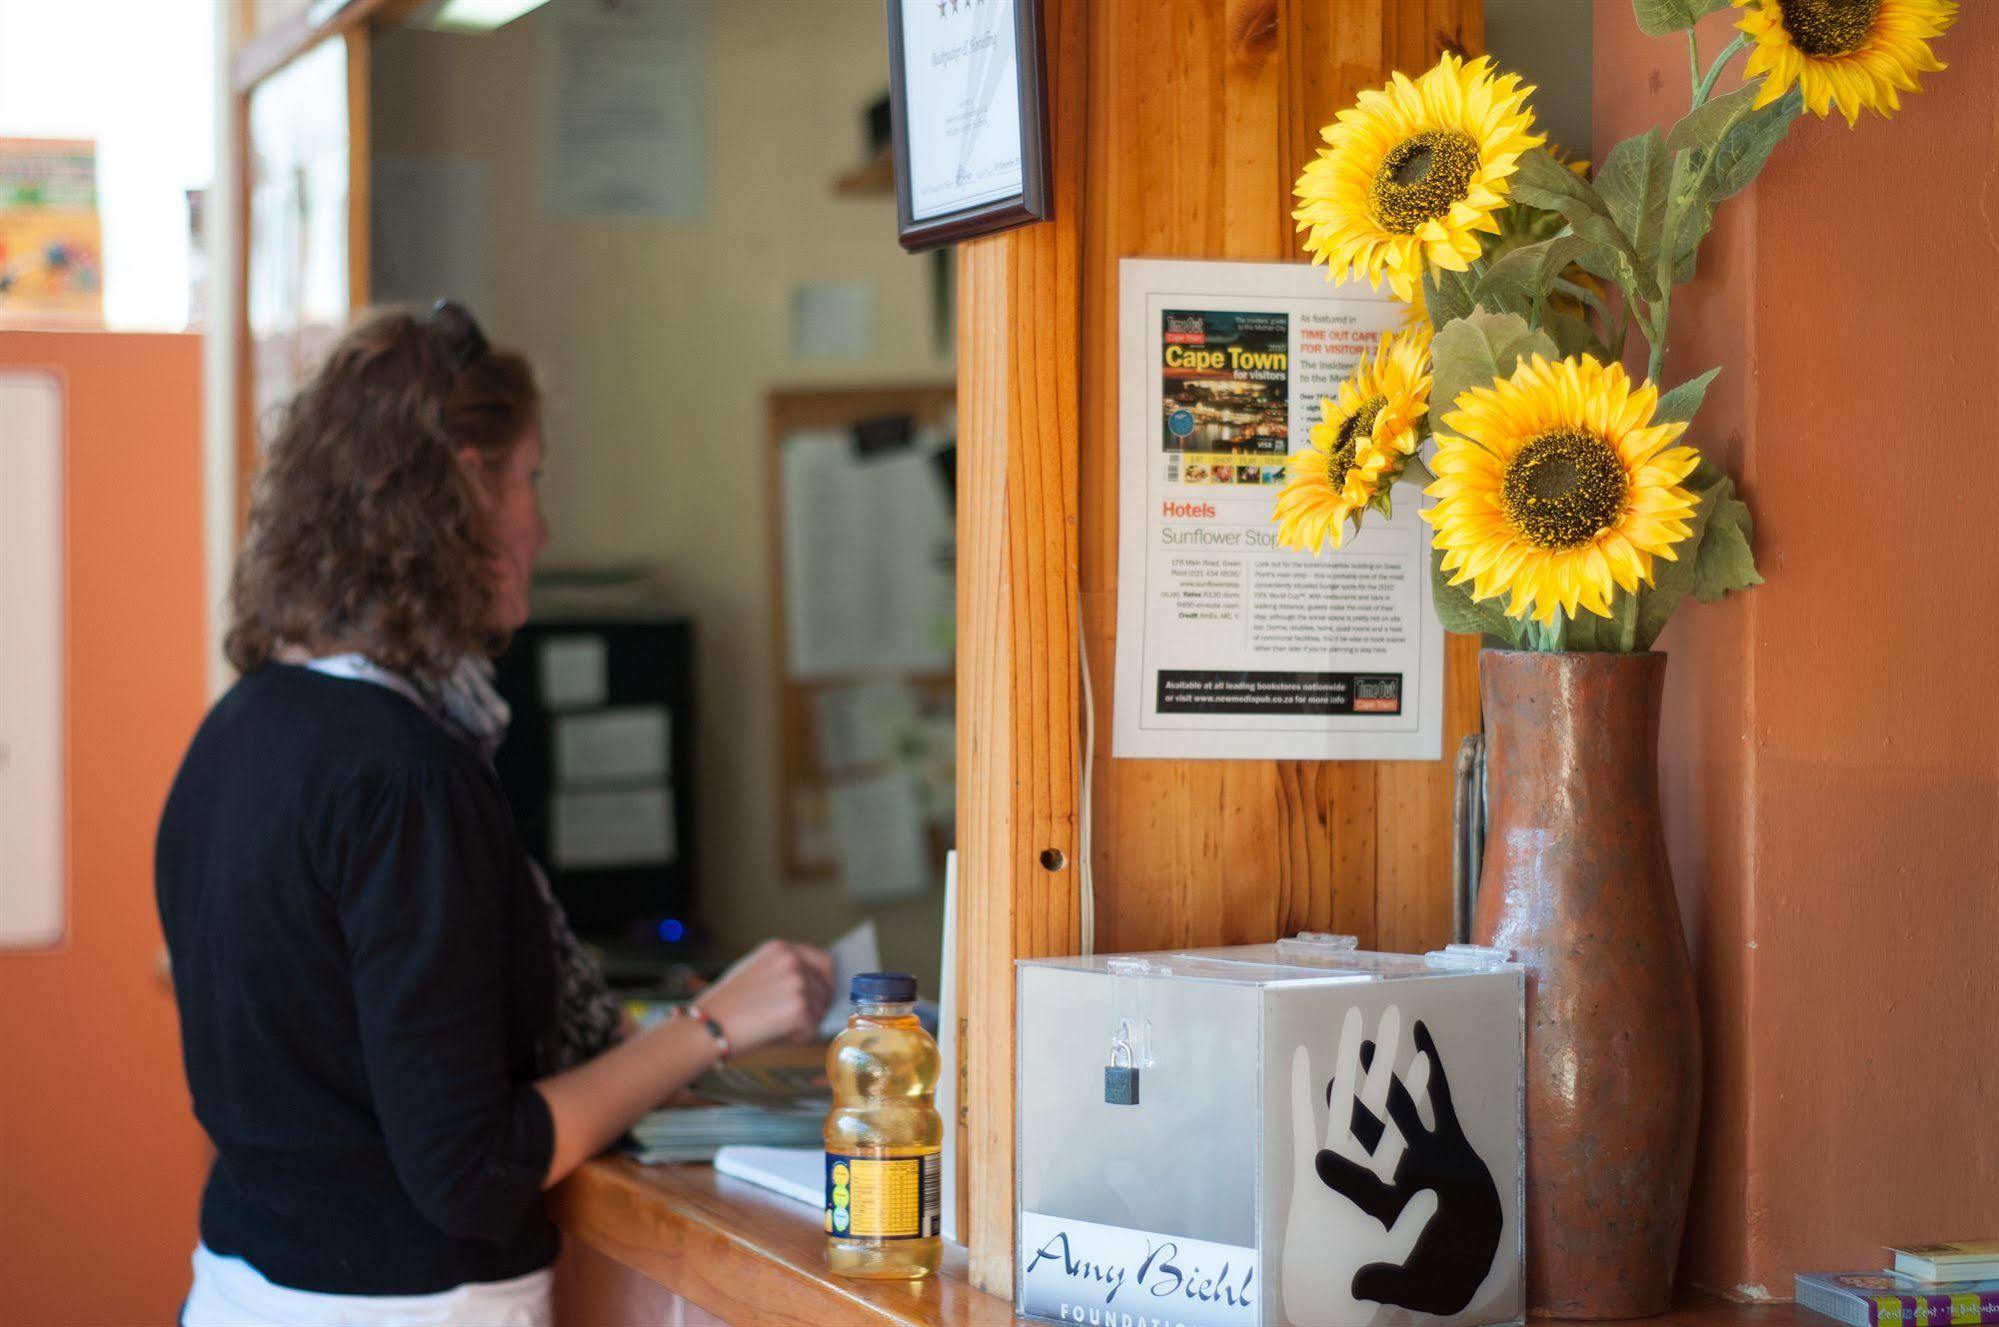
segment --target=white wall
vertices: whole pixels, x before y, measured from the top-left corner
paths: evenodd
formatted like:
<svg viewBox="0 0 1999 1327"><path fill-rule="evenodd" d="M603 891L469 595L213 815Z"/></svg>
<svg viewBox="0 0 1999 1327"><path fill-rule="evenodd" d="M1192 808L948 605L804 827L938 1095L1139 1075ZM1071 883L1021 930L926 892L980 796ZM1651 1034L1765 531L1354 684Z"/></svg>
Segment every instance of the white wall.
<svg viewBox="0 0 1999 1327"><path fill-rule="evenodd" d="M701 721L702 913L735 946L774 931L825 941L861 914L831 884L791 885L780 878L772 581L775 550L767 514L764 396L775 385L949 380L954 368L931 350L930 263L899 251L892 199L837 199L831 181L863 156L861 109L887 87L883 6L876 0L716 0L709 19L710 208L702 221L546 220L537 207L535 108L538 34L551 21L546 10L484 37L397 31L380 41L375 54L374 143L378 154L471 157L486 162L490 180L490 307L477 310L496 341L516 344L535 358L550 394L544 498L553 532L549 563L654 562L664 567L674 600L698 624ZM873 347L855 362L795 362L789 355L789 304L794 285L802 281L863 280L873 284ZM880 912L886 960L934 981L942 900L931 898Z"/></svg>

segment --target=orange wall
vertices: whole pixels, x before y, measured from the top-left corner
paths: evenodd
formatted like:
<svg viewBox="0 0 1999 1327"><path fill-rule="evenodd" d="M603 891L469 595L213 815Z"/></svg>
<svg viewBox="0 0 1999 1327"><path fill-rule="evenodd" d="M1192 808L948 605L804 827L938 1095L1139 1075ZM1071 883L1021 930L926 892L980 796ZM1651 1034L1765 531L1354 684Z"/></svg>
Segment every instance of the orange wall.
<svg viewBox="0 0 1999 1327"><path fill-rule="evenodd" d="M179 757L204 709L205 624L201 556L200 339L191 335L0 332L0 365L53 367L66 381L68 937L58 951L0 954L0 1319L24 1327L85 1327L172 1322L185 1290L207 1151L188 1107L172 1001L154 966L162 945L153 902L151 852L158 812Z"/></svg>
<svg viewBox="0 0 1999 1327"><path fill-rule="evenodd" d="M1769 584L1722 607L1689 606L1661 644L1673 654L1662 761L1669 839L1703 988L1709 1090L1687 1267L1707 1287L1788 1297L1795 1270L1879 1266L1882 1243L1999 1233L1999 973L1999 597L1991 570L1999 560L1999 425L1989 404L1999 372L1999 3L1970 3L1937 50L1949 65L1891 121L1801 120L1755 187L1730 202L1681 308L1666 377L1673 384L1719 362L1728 366L1690 438L1739 474L1757 517L1757 557ZM1643 37L1625 0L1597 0L1595 72L1597 158L1615 140L1686 107L1685 43ZM1702 26L1704 52L1717 52L1730 35L1725 14Z"/></svg>

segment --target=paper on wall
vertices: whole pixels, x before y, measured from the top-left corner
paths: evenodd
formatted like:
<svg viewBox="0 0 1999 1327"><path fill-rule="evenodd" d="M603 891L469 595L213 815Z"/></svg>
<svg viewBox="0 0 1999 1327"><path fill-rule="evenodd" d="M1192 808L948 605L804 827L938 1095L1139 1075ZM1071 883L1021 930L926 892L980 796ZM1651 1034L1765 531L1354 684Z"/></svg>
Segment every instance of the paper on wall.
<svg viewBox="0 0 1999 1327"><path fill-rule="evenodd" d="M0 523L0 767L0 947L42 947L60 943L66 927L64 700L63 388L53 373L7 370L0 372Z"/></svg>
<svg viewBox="0 0 1999 1327"><path fill-rule="evenodd" d="M791 302L791 353L795 359L863 359L872 353L872 283L865 281L841 281L837 282L807 282L794 287Z"/></svg>
<svg viewBox="0 0 1999 1327"><path fill-rule="evenodd" d="M552 803L551 859L559 870L666 865L675 860L677 847L670 788L664 784L632 789L594 790L562 789L555 794Z"/></svg>
<svg viewBox="0 0 1999 1327"><path fill-rule="evenodd" d="M952 664L955 593L952 557L955 524L933 458L935 439L923 433L907 448L865 459L856 457L845 432L822 430L795 433L781 447L783 561L789 672L797 680L814 680L864 672L917 673L948 671Z"/></svg>
<svg viewBox="0 0 1999 1327"><path fill-rule="evenodd" d="M541 17L538 110L540 204L546 216L699 219L708 209L708 0L621 0L614 5L591 0L556 0Z"/></svg>
<svg viewBox="0 0 1999 1327"><path fill-rule="evenodd" d="M819 768L828 773L889 763L896 759L899 735L911 730L917 722L917 703L914 690L904 683L884 682L820 688L813 693L812 700L815 739Z"/></svg>
<svg viewBox="0 0 1999 1327"><path fill-rule="evenodd" d="M1023 186L1015 0L945 7L923 0L905 0L890 21L899 22L908 108L904 119L909 165L912 218L921 221L999 201L1020 193Z"/></svg>
<svg viewBox="0 0 1999 1327"><path fill-rule="evenodd" d="M625 706L588 713L560 716L554 722L556 780L559 785L596 784L665 779L669 774L669 713L664 706Z"/></svg>
<svg viewBox="0 0 1999 1327"><path fill-rule="evenodd" d="M816 785L801 784L790 789L789 808L791 820L791 847L794 864L802 868L830 867L835 861L837 849L832 830L830 812L824 789Z"/></svg>
<svg viewBox="0 0 1999 1327"><path fill-rule="evenodd" d="M1114 748L1117 757L1424 760L1441 759L1443 633L1431 605L1427 528L1417 514L1424 501L1417 485L1397 485L1392 520L1370 511L1363 532L1318 556L1277 547L1271 512L1289 453L1310 445L1309 430L1360 356L1405 321L1403 305L1367 285L1329 283L1310 265L1125 260L1120 265L1120 544Z"/></svg>
<svg viewBox="0 0 1999 1327"><path fill-rule="evenodd" d="M918 895L930 886L928 843L915 777L904 770L876 777L835 783L827 789L841 881L847 895L858 900L881 900Z"/></svg>
<svg viewBox="0 0 1999 1327"><path fill-rule="evenodd" d="M551 711L594 708L603 705L607 697L607 647L603 636L578 632L573 635L547 636L540 643L538 654L539 691L542 704Z"/></svg>

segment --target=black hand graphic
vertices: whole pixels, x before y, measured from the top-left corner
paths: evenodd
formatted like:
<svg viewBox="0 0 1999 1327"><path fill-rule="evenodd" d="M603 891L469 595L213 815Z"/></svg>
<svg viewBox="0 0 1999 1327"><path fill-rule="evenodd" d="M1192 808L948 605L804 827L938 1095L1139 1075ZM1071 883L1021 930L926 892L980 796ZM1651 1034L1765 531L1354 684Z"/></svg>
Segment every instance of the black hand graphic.
<svg viewBox="0 0 1999 1327"><path fill-rule="evenodd" d="M1429 1087L1436 1129L1425 1129L1414 1101L1398 1074L1391 1081L1385 1106L1407 1145L1391 1184L1383 1183L1373 1171L1326 1149L1317 1154L1314 1165L1323 1183L1349 1199L1385 1227L1391 1227L1411 1198L1425 1189L1435 1191L1438 1206L1403 1264L1373 1263L1358 1269L1352 1287L1355 1297L1441 1315L1463 1311L1487 1275L1498 1247L1503 1219L1499 1196L1488 1168L1470 1145L1456 1116L1445 1071L1428 1028L1419 1019L1413 1034L1418 1052L1428 1057ZM1382 1122L1356 1098L1351 1132L1372 1152L1384 1132ZM1371 1041L1361 1047L1362 1069L1371 1068L1374 1047Z"/></svg>

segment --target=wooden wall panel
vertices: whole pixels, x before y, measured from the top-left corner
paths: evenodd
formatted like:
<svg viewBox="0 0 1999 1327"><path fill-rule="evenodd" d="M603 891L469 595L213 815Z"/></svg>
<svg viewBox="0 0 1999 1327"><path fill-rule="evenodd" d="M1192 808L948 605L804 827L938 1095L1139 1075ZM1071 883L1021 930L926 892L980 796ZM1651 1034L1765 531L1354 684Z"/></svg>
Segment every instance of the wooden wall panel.
<svg viewBox="0 0 1999 1327"><path fill-rule="evenodd" d="M965 245L960 253L960 670L959 842L967 1217L975 1283L1004 1295L1012 1287L1013 957L1077 950L1076 871L1043 869L1041 850L1077 851L1081 702L1075 681L1084 658L1093 681L1096 760L1091 780L1096 946L1103 951L1262 941L1301 929L1349 931L1370 945L1421 950L1449 940L1451 763L1459 736L1478 725L1474 639L1450 643L1445 760L1435 763L1116 761L1109 757L1117 584L1117 262L1126 256L1298 260L1289 189L1334 113L1393 68L1420 72L1443 49L1476 49L1481 40L1481 0L1044 0L1055 212L1052 221Z"/></svg>
<svg viewBox="0 0 1999 1327"><path fill-rule="evenodd" d="M1476 48L1482 11L1468 0L1181 0L1156 7L1092 7L1084 232L1081 587L1099 733L1110 731L1117 567L1117 260L1128 255L1281 260L1298 258L1289 187L1319 144L1318 128L1389 69L1421 70L1445 47ZM1385 948L1426 949L1449 939L1450 762L1459 737L1478 723L1470 644L1453 644L1447 692L1446 760L1437 763L1097 761L1094 780L1098 948L1120 950L1257 941L1302 929L1344 930Z"/></svg>

